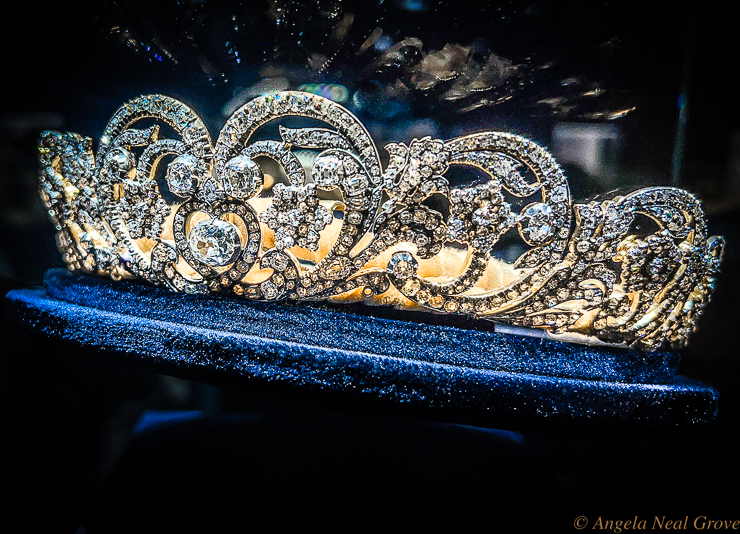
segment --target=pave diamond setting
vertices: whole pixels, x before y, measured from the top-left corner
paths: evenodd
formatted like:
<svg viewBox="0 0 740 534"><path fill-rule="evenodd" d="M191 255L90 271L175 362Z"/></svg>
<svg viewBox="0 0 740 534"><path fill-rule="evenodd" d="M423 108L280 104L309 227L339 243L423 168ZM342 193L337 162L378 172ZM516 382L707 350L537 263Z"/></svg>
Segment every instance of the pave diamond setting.
<svg viewBox="0 0 740 534"><path fill-rule="evenodd" d="M597 203L573 204L563 172L548 151L526 138L502 132L481 132L444 141L427 137L384 147L390 158L384 167L371 136L356 117L339 105L310 93L284 92L259 97L240 108L225 124L214 144L201 118L185 104L163 95L145 95L123 105L109 121L95 156L90 139L71 133L45 132L40 139L41 196L57 229L57 243L70 269L109 275L115 279L138 278L182 292L224 294L251 299L363 300L489 320L649 350L685 345L711 295L724 248L723 238L707 236L704 215L697 199L685 191L667 187L650 187ZM279 128L279 139L252 138L266 123L286 117L303 117L328 127ZM524 251L511 266L492 258L503 236L522 239ZM451 167L476 170L486 178L469 186L451 187L445 175ZM639 216L651 219L658 229L648 235L631 235L630 230ZM295 153L303 149L316 153L310 171ZM175 133L172 139L160 139L160 123ZM158 190L162 167L170 196ZM275 163L269 182L263 158ZM136 124L144 118L156 125L138 129Z"/></svg>

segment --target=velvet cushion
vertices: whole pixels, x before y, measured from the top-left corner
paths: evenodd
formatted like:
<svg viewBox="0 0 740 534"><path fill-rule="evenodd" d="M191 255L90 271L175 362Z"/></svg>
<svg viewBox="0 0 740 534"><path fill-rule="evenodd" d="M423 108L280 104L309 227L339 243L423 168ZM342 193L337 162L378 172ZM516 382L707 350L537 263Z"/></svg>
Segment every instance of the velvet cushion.
<svg viewBox="0 0 740 534"><path fill-rule="evenodd" d="M7 296L7 311L19 322L36 332L165 366L175 374L180 370L193 370L205 377L227 376L291 384L300 388L328 390L433 409L448 409L528 418L585 419L664 426L712 420L716 414L717 392L710 387L677 375L678 355L666 352L646 353L622 349L573 344L539 338L500 333L486 329L427 323L373 316L385 313L379 309L365 308L362 314L335 308L287 303L268 303L173 293L141 283L117 282L56 270L48 271L44 289L13 290Z"/></svg>

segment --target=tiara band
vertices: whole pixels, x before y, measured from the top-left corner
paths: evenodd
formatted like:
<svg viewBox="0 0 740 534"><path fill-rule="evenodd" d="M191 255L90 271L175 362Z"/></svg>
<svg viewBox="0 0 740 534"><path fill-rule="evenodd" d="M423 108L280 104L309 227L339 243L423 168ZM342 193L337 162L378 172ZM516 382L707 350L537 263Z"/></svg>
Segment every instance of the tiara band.
<svg viewBox="0 0 740 534"><path fill-rule="evenodd" d="M573 341L625 345L644 350L684 347L711 295L724 248L722 237L707 237L704 215L697 199L684 190L667 187L647 188L599 202L573 204L565 176L553 157L536 143L514 134L486 131L444 141L428 138L385 145L388 159L385 165L366 127L344 107L318 96L299 92L281 92L252 99L229 118L214 145L202 120L185 104L160 94L138 97L118 109L106 127L95 156L91 139L72 133L44 132L40 138L41 196L57 229L57 243L70 270L109 275L114 279L140 279L178 292L227 295L258 300L292 299L297 300L358 301L476 317L503 324L536 329ZM277 139L253 139L270 121L294 116L320 121L331 127L279 127ZM482 173L483 180L454 187L445 176L454 166ZM511 266L493 256L504 239L515 240L523 251ZM637 229L642 218L652 223L653 230ZM161 125L174 131L173 139L163 138ZM135 123L147 120L156 124L136 129Z"/></svg>

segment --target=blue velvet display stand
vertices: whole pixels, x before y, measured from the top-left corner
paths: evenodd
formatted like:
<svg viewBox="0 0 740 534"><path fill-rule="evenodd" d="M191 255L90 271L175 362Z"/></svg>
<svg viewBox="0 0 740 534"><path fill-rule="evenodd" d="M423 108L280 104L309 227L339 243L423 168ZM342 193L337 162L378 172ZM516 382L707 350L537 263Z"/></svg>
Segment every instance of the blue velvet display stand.
<svg viewBox="0 0 740 534"><path fill-rule="evenodd" d="M581 419L646 426L669 426L710 421L716 417L718 394L712 387L677 375L678 355L664 352L652 353L565 343L539 338L512 335L464 327L376 317L382 309L366 307L362 314L331 307L285 303L265 303L223 298L176 294L144 284L116 282L54 270L47 272L44 289L16 289L7 294L6 311L22 325L41 334L155 364L173 374L190 370L206 377L237 377L246 381L278 382L309 390L327 390L346 395L409 404L424 409L457 411L528 419L572 420Z"/></svg>

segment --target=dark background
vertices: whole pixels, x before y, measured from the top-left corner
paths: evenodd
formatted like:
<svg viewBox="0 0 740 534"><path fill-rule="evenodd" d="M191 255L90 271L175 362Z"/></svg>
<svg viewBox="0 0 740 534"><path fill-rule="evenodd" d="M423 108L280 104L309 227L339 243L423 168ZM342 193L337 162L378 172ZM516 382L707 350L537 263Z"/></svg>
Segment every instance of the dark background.
<svg viewBox="0 0 740 534"><path fill-rule="evenodd" d="M734 489L740 470L736 455L739 369L733 336L740 297L736 280L740 194L740 109L733 84L738 50L733 18L714 5L659 9L644 2L527 3L436 3L412 0L379 3L341 2L296 3L138 2L18 3L0 22L2 89L0 104L0 271L2 290L40 284L46 268L63 265L36 191L36 138L42 129L71 130L98 139L106 120L122 102L143 93L160 92L182 99L202 115L214 136L227 117L223 105L249 99L265 78L294 89L305 83L341 83L351 96L346 105L367 123L379 145L429 133L445 138L483 128L511 130L553 147L557 125L615 126L620 141L597 173L571 162L565 166L574 194L582 199L614 188L669 183L696 192L708 213L710 233L726 236L727 247L717 291L682 361L681 373L714 385L721 395L718 420L712 424L662 431L581 423L564 424L444 415L256 384L214 383L210 377L173 377L59 342L40 339L3 320L0 374L7 446L2 479L12 496L3 502L3 515L14 531L91 532L191 529L247 529L265 521L338 522L348 530L375 523L485 520L491 528L505 524L567 530L578 515L618 519L707 515L719 519L740 519ZM202 410L207 417L143 434L130 432L142 412L152 410ZM422 61L436 53L451 79L435 78ZM479 91L458 82L467 76L484 84Z"/></svg>

